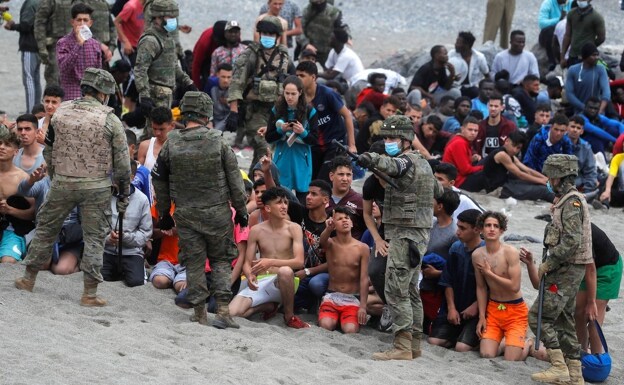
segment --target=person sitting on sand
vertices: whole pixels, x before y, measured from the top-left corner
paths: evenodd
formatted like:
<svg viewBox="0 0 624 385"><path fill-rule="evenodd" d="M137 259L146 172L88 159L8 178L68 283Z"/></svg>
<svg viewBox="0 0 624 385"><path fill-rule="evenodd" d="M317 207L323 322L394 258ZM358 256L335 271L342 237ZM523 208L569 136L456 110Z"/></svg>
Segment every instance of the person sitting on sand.
<svg viewBox="0 0 624 385"><path fill-rule="evenodd" d="M428 341L432 345L454 348L457 352L466 352L475 349L480 343L475 329L478 321L478 307L476 295L476 282L474 276L474 268L472 262L472 254L477 248L486 245L481 239L479 229L476 225L481 212L476 209L470 209L458 214L456 236L460 239L452 244L442 275L438 284L444 289L444 299L437 317L432 324L432 328Z"/></svg>
<svg viewBox="0 0 624 385"><path fill-rule="evenodd" d="M522 297L521 288L521 270L518 250L512 246L502 243L500 239L507 228L507 219L502 213L486 211L479 217L477 224L484 237L485 245L474 251L472 258L477 285L477 299L479 311L479 320L477 326L477 335L481 338L480 345L480 353L482 358L493 358L497 356L502 339L505 338L504 359L511 361L518 361L524 359L525 340L528 327L528 308Z"/></svg>
<svg viewBox="0 0 624 385"><path fill-rule="evenodd" d="M249 235L246 256L242 270L246 278L247 287L241 284L242 289L234 298L229 305L230 316L236 316L249 317L257 312L263 311L266 320L276 313L279 302L283 305L284 317L287 326L294 328L306 328L310 326L294 315L294 305L295 281L294 270L300 269L304 267L303 236L301 226L288 220L288 198L286 193L280 188L273 187L263 192L261 198L264 205L263 209L268 215L268 220L257 224L251 228ZM260 258L256 259L256 247L259 251Z"/></svg>
<svg viewBox="0 0 624 385"><path fill-rule="evenodd" d="M352 213L350 209L339 205L333 211L332 217L326 220L326 227L321 235L320 243L326 255L329 275L329 281L328 292L323 298L319 311L319 326L328 330L334 330L339 326L344 333L358 333L360 325L365 325L367 316L368 278L368 263L369 251L368 246L352 237L351 232L353 225L351 218ZM330 238L332 231L336 231L336 236Z"/></svg>

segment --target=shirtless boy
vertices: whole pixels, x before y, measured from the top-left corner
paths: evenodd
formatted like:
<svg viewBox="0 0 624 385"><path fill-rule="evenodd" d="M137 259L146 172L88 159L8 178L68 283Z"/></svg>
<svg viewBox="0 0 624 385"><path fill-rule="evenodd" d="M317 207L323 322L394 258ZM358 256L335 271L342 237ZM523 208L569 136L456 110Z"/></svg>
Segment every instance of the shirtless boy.
<svg viewBox="0 0 624 385"><path fill-rule="evenodd" d="M504 359L511 361L517 361L525 358L523 352L528 324L528 308L523 300L520 288L521 270L518 250L512 246L501 242L501 237L507 227L507 219L502 213L486 211L479 217L477 224L484 237L485 245L474 251L472 258L477 285L477 299L479 311L479 320L477 326L477 335L481 338L480 345L480 353L483 358L496 358L503 336L505 339Z"/></svg>
<svg viewBox="0 0 624 385"><path fill-rule="evenodd" d="M35 214L34 199L30 198L26 198L31 208L22 210L12 207L6 200L16 194L20 183L24 179L30 178L28 174L13 164L13 158L17 154L20 144L20 140L14 132L4 131L0 137L0 216L5 220L10 220L7 216L12 216L19 219L30 220L34 220ZM0 262L5 263L15 263L21 261L26 249L26 244L23 236L16 235L10 222L7 228L3 230L2 239L0 242Z"/></svg>
<svg viewBox="0 0 624 385"><path fill-rule="evenodd" d="M275 311L279 303L283 304L284 320L287 326L294 328L306 328L310 326L294 315L294 304L295 282L294 270L302 269L304 265L303 234L301 226L288 220L288 200L285 190L273 187L263 192L262 201L265 211L268 215L268 220L253 226L250 231L243 269L248 287L242 289L229 304L230 316L236 316L249 317L257 312L265 312L265 319L269 318ZM260 251L260 258L255 260L256 248Z"/></svg>
<svg viewBox="0 0 624 385"><path fill-rule="evenodd" d="M326 254L329 277L329 284L327 293L323 298L319 311L319 326L328 330L335 330L338 325L344 333L355 333L359 332L359 326L366 323L366 311L368 291L368 257L370 252L368 246L352 237L351 232L353 225L349 208L339 206L334 209L331 218L327 219L325 229L320 236L320 244ZM336 236L330 239L330 234L335 230Z"/></svg>

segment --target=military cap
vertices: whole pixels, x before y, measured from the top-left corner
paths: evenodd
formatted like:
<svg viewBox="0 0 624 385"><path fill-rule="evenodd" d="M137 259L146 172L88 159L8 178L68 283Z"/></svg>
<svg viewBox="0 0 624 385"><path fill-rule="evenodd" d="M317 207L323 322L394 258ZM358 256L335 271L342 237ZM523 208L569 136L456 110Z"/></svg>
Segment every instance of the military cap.
<svg viewBox="0 0 624 385"><path fill-rule="evenodd" d="M83 77L80 84L90 86L96 90L105 94L110 95L115 94L115 89L116 83L114 77L107 71L102 69L92 68L87 68L84 73Z"/></svg>
<svg viewBox="0 0 624 385"><path fill-rule="evenodd" d="M383 137L400 137L411 142L414 138L414 133L413 126L411 120L407 116L401 115L393 115L384 120L379 135Z"/></svg>
<svg viewBox="0 0 624 385"><path fill-rule="evenodd" d="M151 6L152 17L179 17L179 9L178 5L175 1L171 0L154 0Z"/></svg>
<svg viewBox="0 0 624 385"><path fill-rule="evenodd" d="M283 29L282 24L279 18L275 16L266 16L256 24L256 29L258 33L263 33L279 35L283 34Z"/></svg>
<svg viewBox="0 0 624 385"><path fill-rule="evenodd" d="M184 95L180 103L180 109L183 114L189 113L193 113L209 118L213 118L213 102L209 95L203 92L197 91L187 91Z"/></svg>
<svg viewBox="0 0 624 385"><path fill-rule="evenodd" d="M550 178L562 178L568 176L578 176L578 159L575 155L561 154L551 154L546 160L543 166L542 171L543 174Z"/></svg>

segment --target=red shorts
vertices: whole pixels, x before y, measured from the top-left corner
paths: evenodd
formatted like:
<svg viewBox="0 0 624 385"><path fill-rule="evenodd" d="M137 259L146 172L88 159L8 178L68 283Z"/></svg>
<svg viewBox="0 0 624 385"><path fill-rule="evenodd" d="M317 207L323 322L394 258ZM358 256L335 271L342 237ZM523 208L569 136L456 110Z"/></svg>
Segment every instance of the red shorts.
<svg viewBox="0 0 624 385"><path fill-rule="evenodd" d="M358 314L359 306L349 305L342 306L338 306L331 301L323 301L320 306L319 311L319 321L323 318L329 318L333 319L337 321L339 320L341 325L345 324L350 323L358 325Z"/></svg>
<svg viewBox="0 0 624 385"><path fill-rule="evenodd" d="M486 313L486 330L482 335L482 339L490 339L500 343L505 336L505 345L524 348L526 335L528 327L528 316L529 310L525 302L515 303L502 303L491 300L489 300Z"/></svg>

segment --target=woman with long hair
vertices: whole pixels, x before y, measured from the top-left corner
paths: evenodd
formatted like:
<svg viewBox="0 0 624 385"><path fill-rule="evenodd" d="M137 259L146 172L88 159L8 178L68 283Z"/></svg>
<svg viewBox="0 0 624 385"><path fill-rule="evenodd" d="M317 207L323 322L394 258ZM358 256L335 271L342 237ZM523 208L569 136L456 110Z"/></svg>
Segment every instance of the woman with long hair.
<svg viewBox="0 0 624 385"><path fill-rule="evenodd" d="M297 77L292 75L287 77L283 83L283 93L277 101L271 112L267 127L266 139L268 143L275 144L273 161L280 171L280 182L283 187L295 190L298 198L301 202L305 202L305 198L312 175L311 147L318 144L318 125L316 117L316 110L311 106L307 105L303 91L303 82Z"/></svg>

